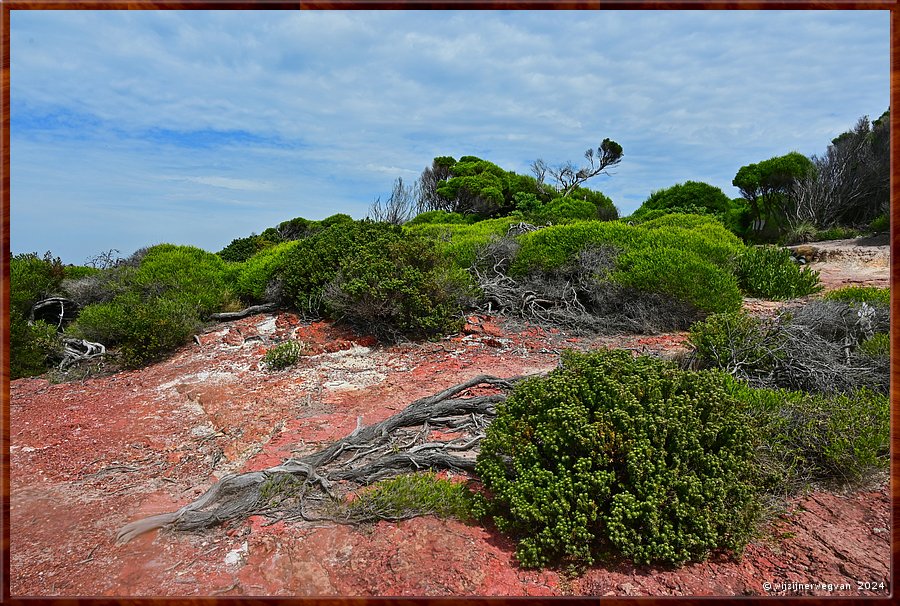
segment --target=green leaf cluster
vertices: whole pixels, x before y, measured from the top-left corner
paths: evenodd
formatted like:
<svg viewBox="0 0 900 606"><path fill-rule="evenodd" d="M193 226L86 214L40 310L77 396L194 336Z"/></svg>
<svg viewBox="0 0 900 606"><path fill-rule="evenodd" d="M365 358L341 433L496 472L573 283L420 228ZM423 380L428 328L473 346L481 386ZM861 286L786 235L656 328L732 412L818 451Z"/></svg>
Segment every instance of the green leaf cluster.
<svg viewBox="0 0 900 606"><path fill-rule="evenodd" d="M264 357L263 362L270 370L282 370L296 364L306 349L303 343L294 340L290 340L279 344L267 351Z"/></svg>
<svg viewBox="0 0 900 606"><path fill-rule="evenodd" d="M472 509L476 496L462 483L439 477L433 472L428 472L402 475L394 478L378 482L354 495L353 499L343 504L337 515L358 522L372 522L380 520L398 520L425 515L432 515L443 518L455 518L465 521L473 518Z"/></svg>
<svg viewBox="0 0 900 606"><path fill-rule="evenodd" d="M523 566L536 568L564 558L584 563L593 563L596 554L611 549L639 563L675 563L704 558L711 549L725 548L740 552L747 543L756 518L752 436L745 407L728 392L725 374L683 371L671 363L622 351L600 351L587 354L567 353L562 366L545 378L522 382L501 406L483 441L476 468L491 495L490 510L498 527L518 538L517 557Z"/></svg>
<svg viewBox="0 0 900 606"><path fill-rule="evenodd" d="M890 423L889 396L864 388L840 394L818 394L780 389L756 389L733 379L730 391L734 398L746 403L759 437L758 464L762 474L763 485L768 492L778 495L790 494L815 486L842 486L864 483L874 471L886 471L889 461Z"/></svg>
<svg viewBox="0 0 900 606"><path fill-rule="evenodd" d="M159 358L181 345L201 326L203 317L237 303L226 279L227 264L218 256L195 247L160 244L150 248L141 256L137 267L112 268L97 275L107 275L110 279L100 282L110 295L98 297L103 301L88 305L81 311L78 319L69 329L73 334L111 346L118 346L125 366L137 367Z"/></svg>
<svg viewBox="0 0 900 606"><path fill-rule="evenodd" d="M789 249L773 246L752 246L745 249L738 258L736 275L742 290L749 295L769 299L792 299L817 292L822 289L819 279L819 272L801 266L792 260Z"/></svg>

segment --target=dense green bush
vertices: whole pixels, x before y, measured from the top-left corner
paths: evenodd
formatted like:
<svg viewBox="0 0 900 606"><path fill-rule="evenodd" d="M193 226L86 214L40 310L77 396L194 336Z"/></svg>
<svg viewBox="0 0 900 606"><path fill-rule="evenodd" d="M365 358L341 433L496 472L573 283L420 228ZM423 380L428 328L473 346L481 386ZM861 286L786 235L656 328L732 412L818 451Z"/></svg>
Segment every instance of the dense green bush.
<svg viewBox="0 0 900 606"><path fill-rule="evenodd" d="M66 269L58 257L54 258L49 251L42 258L35 253L29 253L14 255L10 260L10 307L18 309L26 319L30 314L31 308L34 303L51 296L61 294L60 289L61 282L66 276Z"/></svg>
<svg viewBox="0 0 900 606"><path fill-rule="evenodd" d="M69 329L76 336L118 347L122 362L125 367L138 367L157 360L186 342L193 333L201 327L196 307L184 300L165 297L144 299L135 291L116 297L113 301L87 306L81 313L75 324Z"/></svg>
<svg viewBox="0 0 900 606"><path fill-rule="evenodd" d="M626 251L639 246L646 238L647 231L619 222L604 222L590 221L564 225L555 225L522 235L519 239L521 246L509 272L514 275L524 275L535 270L548 270L560 267L573 260L578 253L589 245L609 245Z"/></svg>
<svg viewBox="0 0 900 606"><path fill-rule="evenodd" d="M30 325L18 308L10 308L10 379L15 379L42 374L47 368L49 358L59 349L59 342L57 338L57 328L42 321L37 321Z"/></svg>
<svg viewBox="0 0 900 606"><path fill-rule="evenodd" d="M758 462L766 489L779 495L790 494L814 485L841 485L865 482L873 470L886 470L889 462L889 397L864 388L843 394L817 394L779 389L755 389L742 382L733 381L730 390L734 398L745 403L754 419L754 426L759 436Z"/></svg>
<svg viewBox="0 0 900 606"><path fill-rule="evenodd" d="M324 302L329 315L346 322L359 330L389 341L403 337L417 339L434 337L459 328L462 316L460 303L465 293L465 274L458 270L454 271L440 255L432 242L397 232L386 232L375 240L362 244L349 256L340 263L340 271L324 290Z"/></svg>
<svg viewBox="0 0 900 606"><path fill-rule="evenodd" d="M726 230L715 218L693 215L668 215L633 227L622 221L610 222L591 221L548 227L519 237L520 247L510 267L510 275L523 276L533 272L547 272L570 264L580 252L591 246L611 246L620 250L612 280L618 284L645 292L671 295L705 312L731 310L740 305L741 297L733 273L734 260L744 248L738 238Z"/></svg>
<svg viewBox="0 0 900 606"><path fill-rule="evenodd" d="M252 234L247 237L235 239L224 248L216 254L224 260L231 262L240 262L245 261L265 249L273 245L281 239L279 238L271 239L262 237L261 235Z"/></svg>
<svg viewBox="0 0 900 606"><path fill-rule="evenodd" d="M731 208L731 201L720 188L702 182L687 181L687 182L653 192L642 204L634 214L637 218L650 211L684 209L694 207L700 208L711 214L725 215Z"/></svg>
<svg viewBox="0 0 900 606"><path fill-rule="evenodd" d="M437 243L439 254L445 257L455 266L461 269L465 269L471 266L475 259L478 250L484 246L494 238L506 235L511 224L518 222L515 218L506 217L479 221L469 225L455 224L422 224L403 227L406 234L422 236Z"/></svg>
<svg viewBox="0 0 900 606"><path fill-rule="evenodd" d="M361 222L339 222L302 240L296 247L292 248L278 276L282 281L282 298L285 303L292 305L304 314L317 315L323 313L322 296L325 286L334 279L340 269L342 263L353 257L362 246L383 237L398 237L402 232L400 227L385 223Z"/></svg>
<svg viewBox="0 0 900 606"><path fill-rule="evenodd" d="M260 251L248 259L235 271L234 286L236 292L246 303L257 303L269 299L276 299L274 283L293 252L300 244L299 239L278 244Z"/></svg>
<svg viewBox="0 0 900 606"><path fill-rule="evenodd" d="M741 306L742 298L737 281L733 275L721 269L694 252L675 248L648 248L620 254L612 278L615 282L645 292L666 294L688 303L705 312L720 312L736 310Z"/></svg>
<svg viewBox="0 0 900 606"><path fill-rule="evenodd" d="M584 199L568 198L556 198L533 213L534 218L541 224L560 224L597 219L597 207L592 203Z"/></svg>
<svg viewBox="0 0 900 606"><path fill-rule="evenodd" d="M106 281L97 282L108 295L94 293L101 302L87 305L81 312L78 319L68 330L75 335L110 346L118 346L124 365L135 367L157 359L186 342L190 335L200 327L203 318L222 309L232 309L238 306L226 280L227 264L218 256L194 247L162 244L147 249L135 258L136 268L125 265L107 270L89 278L109 277Z"/></svg>
<svg viewBox="0 0 900 606"><path fill-rule="evenodd" d="M725 374L681 371L672 364L648 357L634 358L626 351L601 351L590 354L567 353L561 367L543 379L532 379L520 384L501 406L484 439L476 468L493 497L489 507L499 528L518 537L517 557L524 567L542 566L562 556L590 564L598 552L611 547L637 562L681 562L704 557L711 549L728 548L739 552L746 545L756 517L752 436L744 406L728 393Z"/></svg>
<svg viewBox="0 0 900 606"><path fill-rule="evenodd" d="M854 286L848 286L828 292L823 296L827 300L832 300L858 304L865 303L872 305L877 305L886 307L890 307L890 289L886 288Z"/></svg>
<svg viewBox="0 0 900 606"><path fill-rule="evenodd" d="M737 276L741 289L748 295L769 299L792 299L817 292L822 289L818 272L802 267L791 259L789 250L774 246L756 246L747 248L738 258Z"/></svg>
<svg viewBox="0 0 900 606"><path fill-rule="evenodd" d="M10 258L10 307L9 311L10 331L10 375L12 379L39 374L46 370L48 358L57 349L56 329L42 322L37 322L33 325L28 324L32 306L37 302L50 296L61 294L61 284L66 275L66 267L48 251L42 258L35 253L18 254Z"/></svg>

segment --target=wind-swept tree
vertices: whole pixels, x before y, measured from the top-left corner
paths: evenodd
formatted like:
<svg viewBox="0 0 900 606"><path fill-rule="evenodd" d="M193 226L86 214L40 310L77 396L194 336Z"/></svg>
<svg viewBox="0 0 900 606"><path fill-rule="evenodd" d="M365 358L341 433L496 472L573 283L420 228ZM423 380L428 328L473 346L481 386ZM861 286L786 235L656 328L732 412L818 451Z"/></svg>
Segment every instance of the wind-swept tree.
<svg viewBox="0 0 900 606"><path fill-rule="evenodd" d="M561 197L568 197L575 189L588 180L601 174L607 174L607 169L620 163L623 156L622 146L609 138L605 138L597 149L588 149L584 154L584 158L588 161L586 166L577 167L570 161L557 166L551 166L541 159L535 160L532 164L532 171L540 184L548 175L553 179L555 188Z"/></svg>

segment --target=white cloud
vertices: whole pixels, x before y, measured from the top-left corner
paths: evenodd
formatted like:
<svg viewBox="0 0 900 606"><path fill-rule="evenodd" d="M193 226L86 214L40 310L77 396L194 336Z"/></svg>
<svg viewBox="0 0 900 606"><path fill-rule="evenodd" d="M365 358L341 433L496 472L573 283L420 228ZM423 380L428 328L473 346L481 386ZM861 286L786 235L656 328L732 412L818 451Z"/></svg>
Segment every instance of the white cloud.
<svg viewBox="0 0 900 606"><path fill-rule="evenodd" d="M626 156L613 177L592 183L629 212L653 190L701 177L737 196L729 182L740 166L795 149L807 154L823 152L828 142L863 114L880 115L889 102L889 13L868 11L512 12L377 12L13 11L11 18L12 186L13 246L28 249L50 240L22 217L51 202L60 219L54 242L66 239L64 216L78 208L147 208L147 220L133 236L167 240L178 226L164 218L178 200L180 211L205 216L225 192L241 192L216 224L227 240L304 213L316 219L341 211L363 217L370 200L387 195L394 177L412 178L437 155L475 154L522 173L537 156L550 162L579 161L584 150L609 136L623 145ZM106 231L126 232L107 215L103 219Z"/></svg>
<svg viewBox="0 0 900 606"><path fill-rule="evenodd" d="M193 177L161 177L166 180L180 180L220 188L244 191L270 191L274 188L273 184L267 182L218 176L195 176Z"/></svg>

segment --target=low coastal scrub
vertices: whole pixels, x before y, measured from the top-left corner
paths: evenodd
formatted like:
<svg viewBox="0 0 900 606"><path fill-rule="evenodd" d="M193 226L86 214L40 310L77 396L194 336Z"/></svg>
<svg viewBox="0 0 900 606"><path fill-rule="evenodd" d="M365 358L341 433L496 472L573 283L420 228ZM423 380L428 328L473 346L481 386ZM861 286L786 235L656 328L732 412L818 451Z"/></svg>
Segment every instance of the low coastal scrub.
<svg viewBox="0 0 900 606"><path fill-rule="evenodd" d="M745 249L738 258L737 267L737 278L742 290L749 295L768 299L779 300L796 298L815 293L822 289L817 272L793 262L787 249L774 246L753 246Z"/></svg>
<svg viewBox="0 0 900 606"><path fill-rule="evenodd" d="M677 563L704 558L711 549L724 548L739 553L748 541L757 516L753 439L745 406L728 391L728 377L722 373L682 371L670 363L647 357L634 358L626 351L600 351L589 354L567 353L561 367L544 378L521 383L498 409L498 416L488 429L476 468L492 496L488 507L498 528L517 537L517 558L524 567L539 567L561 559L589 564L602 552L612 550L641 563Z"/></svg>
<svg viewBox="0 0 900 606"><path fill-rule="evenodd" d="M118 347L125 367L137 367L158 359L186 342L209 314L225 309L234 309L238 304L226 280L226 263L218 256L194 247L161 244L142 251L132 257L131 263L82 279L95 281L99 286L93 295L100 302L87 304L68 331L75 336ZM97 279L105 274L105 279Z"/></svg>

